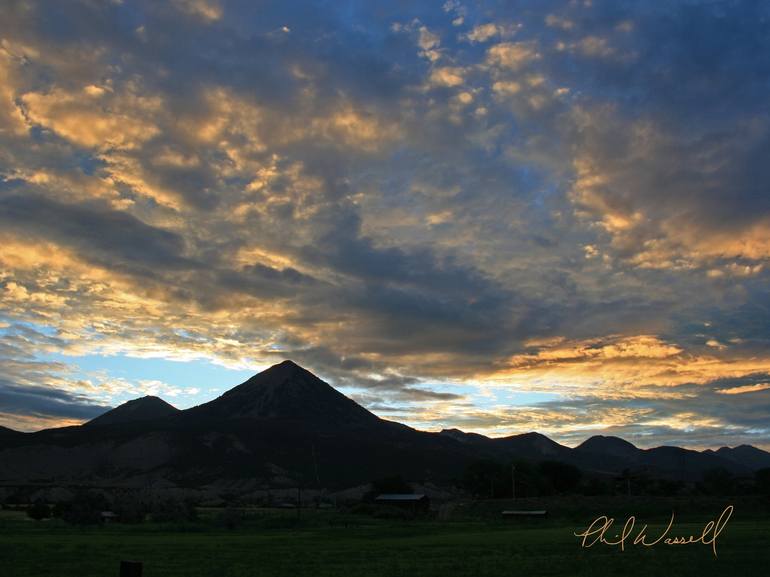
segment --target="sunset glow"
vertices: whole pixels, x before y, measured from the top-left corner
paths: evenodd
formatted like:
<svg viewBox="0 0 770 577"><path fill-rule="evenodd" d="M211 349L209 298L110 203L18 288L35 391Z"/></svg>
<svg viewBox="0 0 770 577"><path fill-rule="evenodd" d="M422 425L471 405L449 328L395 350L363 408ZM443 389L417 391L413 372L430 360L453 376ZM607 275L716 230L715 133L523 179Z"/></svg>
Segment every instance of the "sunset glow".
<svg viewBox="0 0 770 577"><path fill-rule="evenodd" d="M272 364L292 358L378 415L430 431L454 427L495 436L536 430L570 446L596 433L619 435L641 447L669 444L701 448L747 443L770 448L770 99L770 20L761 4L724 13L708 3L511 2L489 7L452 0L445 3L304 3L186 0L167 2L29 2L5 4L0 22L0 425L26 431L81 423L126 400L152 393L183 409L209 400Z"/></svg>

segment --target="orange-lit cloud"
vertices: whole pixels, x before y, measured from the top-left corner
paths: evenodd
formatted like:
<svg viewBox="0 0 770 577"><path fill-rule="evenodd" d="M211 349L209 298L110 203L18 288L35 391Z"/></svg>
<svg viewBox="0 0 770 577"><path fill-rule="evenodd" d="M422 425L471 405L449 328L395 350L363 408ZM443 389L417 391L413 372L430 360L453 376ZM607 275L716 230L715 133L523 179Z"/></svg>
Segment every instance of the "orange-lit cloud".
<svg viewBox="0 0 770 577"><path fill-rule="evenodd" d="M770 383L760 383L753 385L749 385L734 387L726 389L720 389L716 391L717 393L730 395L741 394L756 392L770 389Z"/></svg>

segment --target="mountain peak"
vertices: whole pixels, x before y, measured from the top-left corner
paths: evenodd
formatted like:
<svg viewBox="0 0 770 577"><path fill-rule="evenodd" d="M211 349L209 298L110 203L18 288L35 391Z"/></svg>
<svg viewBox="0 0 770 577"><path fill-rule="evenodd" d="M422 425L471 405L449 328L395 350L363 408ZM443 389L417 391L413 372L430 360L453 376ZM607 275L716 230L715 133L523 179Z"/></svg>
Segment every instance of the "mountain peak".
<svg viewBox="0 0 770 577"><path fill-rule="evenodd" d="M618 456L627 456L636 452L639 450L635 445L621 438L613 436L594 435L583 442L575 449Z"/></svg>
<svg viewBox="0 0 770 577"><path fill-rule="evenodd" d="M558 458L569 452L569 449L544 435L536 432L528 432L504 437L498 437L493 439L494 443L499 446L505 447L523 457L542 458Z"/></svg>
<svg viewBox="0 0 770 577"><path fill-rule="evenodd" d="M748 465L755 469L770 467L770 453L751 445L743 444L732 448L722 447L713 453L728 460Z"/></svg>
<svg viewBox="0 0 770 577"><path fill-rule="evenodd" d="M121 424L126 423L156 419L168 416L176 413L180 411L159 397L149 395L128 401L109 411L85 423L85 426Z"/></svg>
<svg viewBox="0 0 770 577"><path fill-rule="evenodd" d="M481 434L463 431L457 428L449 428L447 429L443 429L438 433L442 436L451 438L463 443L471 443L479 441L490 441L490 439Z"/></svg>
<svg viewBox="0 0 770 577"><path fill-rule="evenodd" d="M380 422L379 418L341 393L309 371L288 359L259 373L210 402L195 408L192 413L207 418L246 418L300 420L312 424L338 424L342 425Z"/></svg>

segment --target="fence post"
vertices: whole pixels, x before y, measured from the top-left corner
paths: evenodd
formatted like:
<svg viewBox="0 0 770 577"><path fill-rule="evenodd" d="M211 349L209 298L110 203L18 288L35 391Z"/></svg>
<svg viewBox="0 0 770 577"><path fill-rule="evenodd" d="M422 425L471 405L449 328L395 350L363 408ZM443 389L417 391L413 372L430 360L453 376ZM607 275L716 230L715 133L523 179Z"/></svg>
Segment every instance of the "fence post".
<svg viewBox="0 0 770 577"><path fill-rule="evenodd" d="M142 571L143 567L141 562L129 561L120 561L120 577L142 577Z"/></svg>

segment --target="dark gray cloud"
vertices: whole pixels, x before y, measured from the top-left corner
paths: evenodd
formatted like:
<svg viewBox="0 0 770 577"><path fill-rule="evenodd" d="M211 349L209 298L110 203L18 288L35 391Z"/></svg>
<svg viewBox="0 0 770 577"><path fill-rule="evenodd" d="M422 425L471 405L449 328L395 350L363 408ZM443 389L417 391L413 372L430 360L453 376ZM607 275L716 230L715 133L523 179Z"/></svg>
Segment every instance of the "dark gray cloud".
<svg viewBox="0 0 770 577"><path fill-rule="evenodd" d="M109 410L109 406L95 404L86 396L46 387L24 387L16 386L0 380L0 413L28 416L40 416L50 418L79 419L85 420L93 418Z"/></svg>
<svg viewBox="0 0 770 577"><path fill-rule="evenodd" d="M149 268L153 267L176 268L190 266L191 262L183 257L184 239L173 232L153 227L124 212L120 212L97 206L65 204L41 195L28 193L24 195L8 195L0 198L0 219L5 227L55 241L78 250L85 255L89 255L103 263L116 259L128 265L139 265Z"/></svg>

